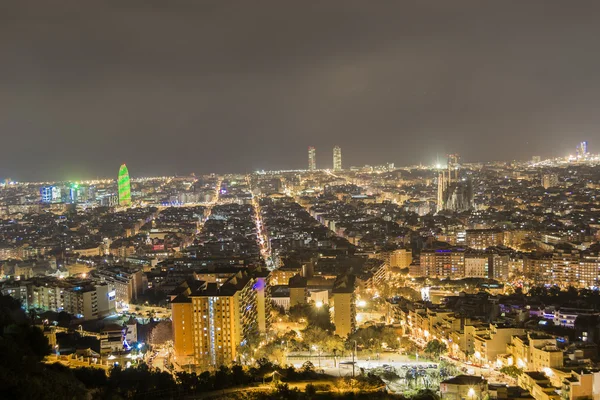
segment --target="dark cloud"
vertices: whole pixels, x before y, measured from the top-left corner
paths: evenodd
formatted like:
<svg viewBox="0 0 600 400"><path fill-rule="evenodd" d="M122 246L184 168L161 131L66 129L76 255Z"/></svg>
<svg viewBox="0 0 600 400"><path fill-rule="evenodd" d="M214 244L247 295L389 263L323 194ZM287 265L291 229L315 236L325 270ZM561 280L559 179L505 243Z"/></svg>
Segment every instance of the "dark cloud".
<svg viewBox="0 0 600 400"><path fill-rule="evenodd" d="M465 160L522 159L535 155L566 154L578 140L588 139L593 151L600 140L600 53L598 49L600 3L593 1L443 1L439 0L387 1L342 0L314 1L107 1L85 2L11 0L0 3L0 133L2 140L0 175L21 179L57 179L116 175L120 163L127 162L133 176L178 173L228 172L305 167L307 146L316 145L319 165L330 166L332 145L341 145L345 166L392 161L398 164L427 163L448 152L460 152Z"/></svg>

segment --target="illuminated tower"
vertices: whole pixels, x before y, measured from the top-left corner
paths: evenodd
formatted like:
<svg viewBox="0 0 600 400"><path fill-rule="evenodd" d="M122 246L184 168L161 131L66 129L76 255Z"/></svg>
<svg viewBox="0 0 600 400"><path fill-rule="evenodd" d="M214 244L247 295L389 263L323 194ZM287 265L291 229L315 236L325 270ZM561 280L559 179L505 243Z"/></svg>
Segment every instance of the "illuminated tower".
<svg viewBox="0 0 600 400"><path fill-rule="evenodd" d="M308 168L311 172L312 171L316 170L316 152L314 147L310 146L309 145L308 152Z"/></svg>
<svg viewBox="0 0 600 400"><path fill-rule="evenodd" d="M438 178L438 184L437 203L437 207L436 209L438 213L444 209L444 193L446 189L446 183L445 174L443 170L442 169L439 173Z"/></svg>
<svg viewBox="0 0 600 400"><path fill-rule="evenodd" d="M585 140L578 145L576 151L578 160L579 159L583 159L587 158L588 153L587 148L587 143Z"/></svg>
<svg viewBox="0 0 600 400"><path fill-rule="evenodd" d="M130 179L127 167L125 164L122 164L119 170L118 179L118 189L119 205L121 206L128 207L132 206L131 205Z"/></svg>
<svg viewBox="0 0 600 400"><path fill-rule="evenodd" d="M342 169L342 160L341 149L338 145L333 148L333 170L336 171L341 171Z"/></svg>

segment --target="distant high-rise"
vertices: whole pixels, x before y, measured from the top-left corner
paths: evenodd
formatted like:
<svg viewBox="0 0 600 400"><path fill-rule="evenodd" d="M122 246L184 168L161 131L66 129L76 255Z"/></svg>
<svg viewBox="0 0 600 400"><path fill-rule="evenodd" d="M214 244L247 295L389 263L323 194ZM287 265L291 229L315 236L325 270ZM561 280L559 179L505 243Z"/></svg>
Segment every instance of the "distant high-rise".
<svg viewBox="0 0 600 400"><path fill-rule="evenodd" d="M583 159L587 158L588 154L587 145L588 145L587 141L580 142L576 149L577 158L579 159Z"/></svg>
<svg viewBox="0 0 600 400"><path fill-rule="evenodd" d="M60 187L54 186L45 186L40 189L41 197L41 201L44 203L56 203L61 201L61 191Z"/></svg>
<svg viewBox="0 0 600 400"><path fill-rule="evenodd" d="M52 191L53 187L51 186L43 186L45 187L41 187L40 191L41 197L41 202L46 203L50 203L52 200Z"/></svg>
<svg viewBox="0 0 600 400"><path fill-rule="evenodd" d="M309 146L308 151L308 168L311 172L312 171L316 170L316 154L315 147Z"/></svg>
<svg viewBox="0 0 600 400"><path fill-rule="evenodd" d="M342 169L342 158L341 149L338 145L333 148L333 170L336 171L341 171Z"/></svg>
<svg viewBox="0 0 600 400"><path fill-rule="evenodd" d="M559 184L559 180L558 175L554 174L544 174L541 180L542 186L546 189L558 186Z"/></svg>
<svg viewBox="0 0 600 400"><path fill-rule="evenodd" d="M443 210L444 198L444 192L446 188L446 179L444 170L441 170L438 175L437 199L437 206L436 208L438 212L442 210Z"/></svg>
<svg viewBox="0 0 600 400"><path fill-rule="evenodd" d="M118 179L118 190L119 204L120 206L129 207L131 206L131 198L130 179L127 167L125 164L122 164L119 170Z"/></svg>

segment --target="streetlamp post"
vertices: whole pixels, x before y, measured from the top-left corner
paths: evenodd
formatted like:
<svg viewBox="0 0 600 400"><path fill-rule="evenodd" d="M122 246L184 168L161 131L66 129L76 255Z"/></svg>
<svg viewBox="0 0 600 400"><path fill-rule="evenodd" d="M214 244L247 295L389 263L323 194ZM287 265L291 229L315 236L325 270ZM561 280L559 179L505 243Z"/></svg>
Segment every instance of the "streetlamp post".
<svg viewBox="0 0 600 400"><path fill-rule="evenodd" d="M355 339L354 341L354 350L352 353L352 373L353 379L355 376L355 357L357 349L357 343Z"/></svg>
<svg viewBox="0 0 600 400"><path fill-rule="evenodd" d="M321 367L321 363L320 356L321 354L320 347L319 347L315 345L311 346L311 349L317 351L318 359L318 363L320 369Z"/></svg>
<svg viewBox="0 0 600 400"><path fill-rule="evenodd" d="M287 343L286 341L282 341L281 344L283 345L285 342L284 355L284 364L287 365Z"/></svg>
<svg viewBox="0 0 600 400"><path fill-rule="evenodd" d="M318 358L319 368L321 368L321 349L322 348L318 347Z"/></svg>

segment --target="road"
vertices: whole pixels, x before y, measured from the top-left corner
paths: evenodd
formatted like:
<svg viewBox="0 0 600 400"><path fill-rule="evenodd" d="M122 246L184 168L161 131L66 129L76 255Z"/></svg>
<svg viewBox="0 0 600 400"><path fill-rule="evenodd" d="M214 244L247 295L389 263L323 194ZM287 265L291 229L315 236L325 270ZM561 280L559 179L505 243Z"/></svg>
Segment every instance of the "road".
<svg viewBox="0 0 600 400"><path fill-rule="evenodd" d="M483 368L476 366L472 364L468 364L462 361L453 359L449 357L445 356L440 357L445 360L454 364L462 370L466 368L468 372L464 373L478 376L482 376L487 379L489 383L510 383L516 385L517 381L513 378L506 375L502 373L497 370L488 368Z"/></svg>
<svg viewBox="0 0 600 400"><path fill-rule="evenodd" d="M156 355L152 358L148 357L147 362L150 368L155 367L162 371L168 372L173 374L177 372L183 371L183 370L176 361L173 356L172 352L172 348L167 346L161 346L156 349ZM168 368L166 367L172 365L173 369Z"/></svg>
<svg viewBox="0 0 600 400"><path fill-rule="evenodd" d="M354 373L359 374L361 368L368 370L369 369L379 368L388 365L395 368L400 368L404 365L413 367L424 366L437 363L431 361L415 360L409 358L408 356L395 353L380 353L379 360L372 356L365 356L361 354L355 359L356 364ZM338 359L335 367L333 359L319 357L315 355L306 359L294 359L292 355L287 361L298 369L307 361L311 361L317 370L323 369L325 374L333 376L348 376L352 375L352 357L344 357L340 363Z"/></svg>
<svg viewBox="0 0 600 400"><path fill-rule="evenodd" d="M265 233L265 227L263 222L262 217L258 196L255 196L252 191L250 176L246 176L246 180L251 193L252 199L252 203L254 210L255 215L254 218L256 227L257 237L257 242L259 246L261 255L263 258L268 269L272 269L273 265L270 248L267 236Z"/></svg>

